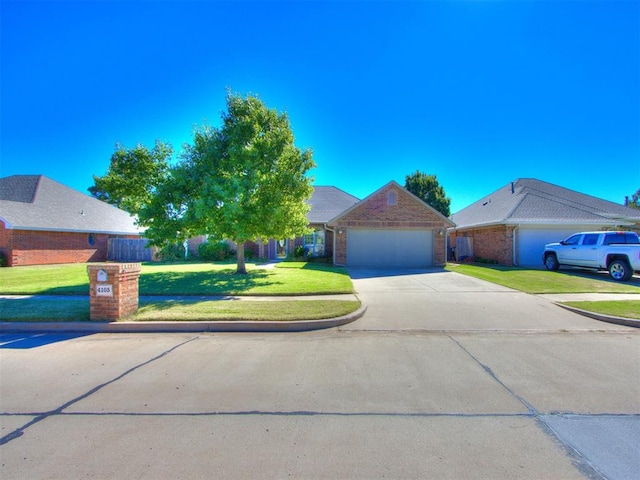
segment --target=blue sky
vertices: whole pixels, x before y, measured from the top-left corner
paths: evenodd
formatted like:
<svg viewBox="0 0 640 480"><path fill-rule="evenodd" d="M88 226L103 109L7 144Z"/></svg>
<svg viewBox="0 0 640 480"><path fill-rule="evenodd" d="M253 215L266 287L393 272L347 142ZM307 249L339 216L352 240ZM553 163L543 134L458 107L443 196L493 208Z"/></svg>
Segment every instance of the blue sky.
<svg viewBox="0 0 640 480"><path fill-rule="evenodd" d="M435 175L452 199L452 213L517 178L533 177L619 203L640 188L640 2L633 0L572 1L536 0L367 2L129 1L0 1L1 122L0 175L43 174L85 193L95 175L105 174L115 144L153 146L156 139L171 143L178 154L184 142L191 142L194 126L219 124L227 87L240 94L255 93L270 107L288 112L298 147L312 147L317 167L313 172L316 185L335 185L362 199L392 179L403 185L405 176L417 170Z"/></svg>

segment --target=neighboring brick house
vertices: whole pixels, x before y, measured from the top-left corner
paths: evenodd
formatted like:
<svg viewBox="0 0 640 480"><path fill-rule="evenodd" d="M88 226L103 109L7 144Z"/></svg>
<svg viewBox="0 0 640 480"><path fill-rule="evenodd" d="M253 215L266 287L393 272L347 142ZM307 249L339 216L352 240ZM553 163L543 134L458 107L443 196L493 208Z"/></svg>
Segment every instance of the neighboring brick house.
<svg viewBox="0 0 640 480"><path fill-rule="evenodd" d="M366 198L342 212L328 222L327 226L337 234L333 255L335 265L371 267L412 267L419 268L442 265L446 262L446 230L455 225L451 220L402 187L394 180L387 184Z"/></svg>
<svg viewBox="0 0 640 480"><path fill-rule="evenodd" d="M491 260L506 265L535 266L542 267L542 254L545 244L560 241L578 231L624 229L640 230L640 211L535 179L517 179L453 215L452 219L457 226L449 230L449 244L455 248L458 261L466 256Z"/></svg>
<svg viewBox="0 0 640 480"><path fill-rule="evenodd" d="M140 232L131 215L115 207L63 185L43 175L17 175L0 178L0 252L9 266L68 263L76 263L107 260L109 238L140 238Z"/></svg>

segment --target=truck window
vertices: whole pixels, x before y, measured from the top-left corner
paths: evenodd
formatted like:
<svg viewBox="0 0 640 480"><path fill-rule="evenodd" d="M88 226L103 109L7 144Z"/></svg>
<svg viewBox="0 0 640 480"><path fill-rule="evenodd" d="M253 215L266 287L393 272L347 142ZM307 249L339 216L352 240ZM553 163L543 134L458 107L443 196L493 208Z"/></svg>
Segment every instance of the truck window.
<svg viewBox="0 0 640 480"><path fill-rule="evenodd" d="M605 234L604 245L619 244L624 244L626 243L635 244L639 243L637 234L630 232L614 232Z"/></svg>
<svg viewBox="0 0 640 480"><path fill-rule="evenodd" d="M596 245L599 237L599 234L585 234L583 240L582 244L583 246Z"/></svg>
<svg viewBox="0 0 640 480"><path fill-rule="evenodd" d="M573 235L565 240L564 243L566 245L578 245L582 236L582 234L575 234L577 235Z"/></svg>
<svg viewBox="0 0 640 480"><path fill-rule="evenodd" d="M636 244L640 243L640 241L637 234L632 232L627 232L625 235L626 239L626 243L631 244Z"/></svg>

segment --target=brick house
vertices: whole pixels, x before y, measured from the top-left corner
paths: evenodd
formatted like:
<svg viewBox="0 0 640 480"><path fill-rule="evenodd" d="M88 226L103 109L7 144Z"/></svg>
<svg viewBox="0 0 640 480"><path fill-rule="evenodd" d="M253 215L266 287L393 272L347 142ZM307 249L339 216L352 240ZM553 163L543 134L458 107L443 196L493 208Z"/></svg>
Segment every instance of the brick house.
<svg viewBox="0 0 640 480"><path fill-rule="evenodd" d="M42 175L17 175L0 178L0 253L4 258L7 266L68 263L78 263L107 260L109 238L140 238L140 232L131 215L108 204L70 188Z"/></svg>
<svg viewBox="0 0 640 480"><path fill-rule="evenodd" d="M292 255L296 246L303 246L307 254L330 257L335 265L371 267L412 267L419 268L440 265L446 263L446 230L454 226L453 222L392 180L362 201L355 197L333 186L316 186L309 201L311 208L307 216L312 233L292 239L247 242L245 248L252 251L255 257L277 260Z"/></svg>
<svg viewBox="0 0 640 480"><path fill-rule="evenodd" d="M441 265L446 262L446 230L456 225L451 220L402 187L394 180L387 184L361 201L353 205L330 220L327 224L327 228L335 232L335 243L333 251L333 258L336 265L375 267L413 267L418 268Z"/></svg>
<svg viewBox="0 0 640 480"><path fill-rule="evenodd" d="M449 244L456 249L457 260L467 256L492 260L504 265L535 266L542 267L542 254L545 244L560 241L578 231L587 231L621 229L640 230L640 210L633 209L536 179L517 179L451 216L456 225L449 230Z"/></svg>

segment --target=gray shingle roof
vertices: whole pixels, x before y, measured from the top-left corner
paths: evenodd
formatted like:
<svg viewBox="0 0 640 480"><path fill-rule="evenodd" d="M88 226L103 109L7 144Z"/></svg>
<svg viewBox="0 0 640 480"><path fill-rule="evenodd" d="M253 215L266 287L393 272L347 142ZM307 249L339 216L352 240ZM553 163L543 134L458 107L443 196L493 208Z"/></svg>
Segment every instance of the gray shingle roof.
<svg viewBox="0 0 640 480"><path fill-rule="evenodd" d="M454 214L452 218L459 228L500 224L563 224L626 225L640 222L640 211L535 179L518 179Z"/></svg>
<svg viewBox="0 0 640 480"><path fill-rule="evenodd" d="M309 201L311 209L307 215L307 218L310 224L323 224L327 222L360 201L359 199L333 186L315 186L313 193Z"/></svg>
<svg viewBox="0 0 640 480"><path fill-rule="evenodd" d="M134 218L126 212L68 187L42 175L16 175L8 177L0 178L0 217L8 227L13 229L120 234L140 234L140 229L134 224Z"/></svg>

